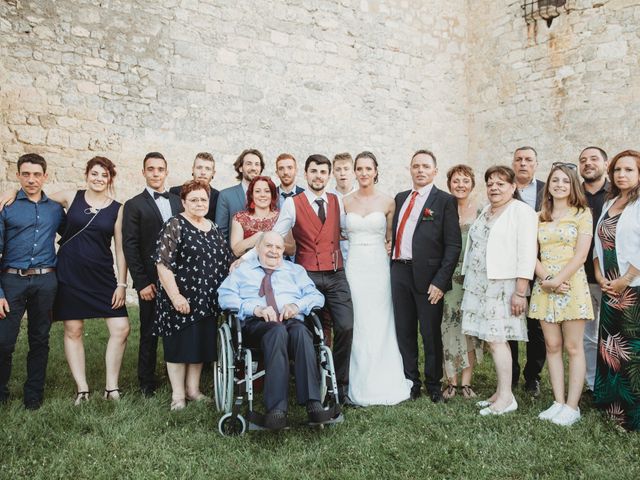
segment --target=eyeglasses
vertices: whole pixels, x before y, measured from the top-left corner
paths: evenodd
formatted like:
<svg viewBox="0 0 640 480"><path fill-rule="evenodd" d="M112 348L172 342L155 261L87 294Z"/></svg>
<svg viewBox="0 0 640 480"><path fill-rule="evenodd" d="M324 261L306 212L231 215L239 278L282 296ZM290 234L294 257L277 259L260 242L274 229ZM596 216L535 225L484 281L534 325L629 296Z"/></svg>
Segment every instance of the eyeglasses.
<svg viewBox="0 0 640 480"><path fill-rule="evenodd" d="M201 203L208 203L210 199L206 198L192 198L186 200L187 202L192 204Z"/></svg>
<svg viewBox="0 0 640 480"><path fill-rule="evenodd" d="M573 170L577 170L577 166L576 165L572 163L560 162L555 162L553 163L552 164L552 168L559 167L563 166Z"/></svg>

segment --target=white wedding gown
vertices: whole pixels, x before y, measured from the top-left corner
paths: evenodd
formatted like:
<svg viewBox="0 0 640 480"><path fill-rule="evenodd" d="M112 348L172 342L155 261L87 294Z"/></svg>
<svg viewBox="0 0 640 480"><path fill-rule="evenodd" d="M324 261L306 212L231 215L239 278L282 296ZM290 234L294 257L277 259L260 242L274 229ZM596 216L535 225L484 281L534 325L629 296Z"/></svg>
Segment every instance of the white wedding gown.
<svg viewBox="0 0 640 480"><path fill-rule="evenodd" d="M349 243L349 252L346 265L346 276L351 290L354 312L353 340L350 361L350 369L349 396L354 403L364 406L371 405L394 405L409 398L412 382L404 377L403 365L397 342L391 294L389 259L385 247L386 217L384 213L377 211L364 216L351 212L346 215L346 226Z"/></svg>

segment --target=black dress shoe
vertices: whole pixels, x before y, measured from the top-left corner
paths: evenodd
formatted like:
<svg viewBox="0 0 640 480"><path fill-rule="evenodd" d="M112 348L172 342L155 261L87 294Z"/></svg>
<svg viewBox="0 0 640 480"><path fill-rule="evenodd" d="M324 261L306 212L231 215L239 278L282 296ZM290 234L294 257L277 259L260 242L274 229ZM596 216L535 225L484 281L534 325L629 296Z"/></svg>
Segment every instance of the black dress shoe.
<svg viewBox="0 0 640 480"><path fill-rule="evenodd" d="M156 391L156 388L152 386L142 386L141 385L140 390L142 394L145 398L150 398L154 396Z"/></svg>
<svg viewBox="0 0 640 480"><path fill-rule="evenodd" d="M413 400L417 400L421 395L421 388L419 385L415 385L411 388L410 395L410 399Z"/></svg>
<svg viewBox="0 0 640 480"><path fill-rule="evenodd" d="M25 409L33 411L37 410L42 406L42 402L37 400L33 400L35 401L25 401L24 404Z"/></svg>
<svg viewBox="0 0 640 480"><path fill-rule="evenodd" d="M285 428L287 425L287 412L277 409L275 409L268 412L264 417L264 424L265 428L272 430L279 430Z"/></svg>
<svg viewBox="0 0 640 480"><path fill-rule="evenodd" d="M346 395L341 396L340 399L340 403L343 407L352 408L357 408L360 406L355 403L352 400L349 396L349 395L344 394Z"/></svg>
<svg viewBox="0 0 640 480"><path fill-rule="evenodd" d="M540 395L540 382L536 379L532 380L530 380L526 381L524 389L528 393L533 397L536 398Z"/></svg>
<svg viewBox="0 0 640 480"><path fill-rule="evenodd" d="M445 403L445 400L442 394L439 390L435 390L430 392L429 393L430 398L433 403Z"/></svg>

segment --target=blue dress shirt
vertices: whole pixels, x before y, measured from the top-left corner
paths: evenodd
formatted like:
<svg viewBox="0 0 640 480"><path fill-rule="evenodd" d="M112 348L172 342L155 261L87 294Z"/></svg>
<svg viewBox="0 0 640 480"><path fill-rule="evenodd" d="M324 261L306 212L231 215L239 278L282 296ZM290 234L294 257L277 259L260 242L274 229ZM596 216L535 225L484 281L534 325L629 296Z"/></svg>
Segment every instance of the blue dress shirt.
<svg viewBox="0 0 640 480"><path fill-rule="evenodd" d="M260 264L258 259L254 258L243 262L224 281L218 289L219 304L224 309L233 309L238 310L238 319L243 320L254 315L254 308L267 306L266 297L260 297L258 292L265 273ZM314 307L322 307L324 303L324 297L317 289L304 268L291 262L283 260L282 265L274 271L271 277L272 286L279 312L287 304L296 304L300 310L296 318L302 320L304 315L308 315Z"/></svg>
<svg viewBox="0 0 640 480"><path fill-rule="evenodd" d="M55 239L57 233L64 221L66 215L61 205L49 199L43 192L40 201L34 202L28 198L25 192L21 189L18 193L13 204L4 207L0 214L0 251L2 256L0 264L0 268L3 272L6 268L26 269L55 267L56 263ZM4 298L4 292L0 286L0 298Z"/></svg>

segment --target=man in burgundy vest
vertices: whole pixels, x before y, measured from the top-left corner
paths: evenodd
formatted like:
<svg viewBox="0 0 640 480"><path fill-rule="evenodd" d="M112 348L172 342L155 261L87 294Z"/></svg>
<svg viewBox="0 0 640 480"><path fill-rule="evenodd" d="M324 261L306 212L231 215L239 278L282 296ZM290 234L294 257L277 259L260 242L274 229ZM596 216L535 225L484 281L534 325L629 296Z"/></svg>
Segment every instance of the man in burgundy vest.
<svg viewBox="0 0 640 480"><path fill-rule="evenodd" d="M285 201L273 230L284 236L291 230L297 246L295 261L305 268L318 289L325 296L325 305L333 321L333 353L339 390L339 399L344 406L353 404L348 396L349 368L352 341L353 321L353 308L350 289L345 275L340 247L341 215L342 210L338 196L325 192L331 171L331 162L323 155L315 154L307 158L305 165L305 174L309 187L303 192Z"/></svg>

